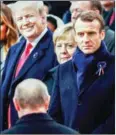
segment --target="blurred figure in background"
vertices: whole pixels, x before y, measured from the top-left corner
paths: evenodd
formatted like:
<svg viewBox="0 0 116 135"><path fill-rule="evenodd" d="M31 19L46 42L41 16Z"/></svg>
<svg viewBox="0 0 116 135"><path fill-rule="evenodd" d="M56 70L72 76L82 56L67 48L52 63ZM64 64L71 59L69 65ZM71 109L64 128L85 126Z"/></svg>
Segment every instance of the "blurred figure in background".
<svg viewBox="0 0 116 135"><path fill-rule="evenodd" d="M105 11L108 11L112 9L113 7L114 9L115 4L115 0L106 0L102 1L103 0L100 1Z"/></svg>
<svg viewBox="0 0 116 135"><path fill-rule="evenodd" d="M56 30L57 26L57 21L54 17L49 15L48 17L47 15L47 27L53 32Z"/></svg>
<svg viewBox="0 0 116 135"><path fill-rule="evenodd" d="M48 13L49 15L49 11L50 12L52 8L50 3L48 2L50 1L43 1L44 3L44 9L47 15Z"/></svg>
<svg viewBox="0 0 116 135"><path fill-rule="evenodd" d="M9 7L6 5L2 3L1 2L0 9L0 73L2 74L3 69L6 57L7 54L10 47L17 42L18 38L18 31L15 23L13 19L12 13Z"/></svg>
<svg viewBox="0 0 116 135"><path fill-rule="evenodd" d="M60 63L58 64L62 64L66 62L71 59L72 59L72 56L76 49L77 45L77 44L74 37L75 37L75 33L74 31L73 24L71 23L67 24L65 24L65 25L56 29L53 35L53 37L54 47L58 62ZM43 81L44 81L48 88L49 93L51 96L52 92L52 88L53 89L55 84L54 84L56 72L58 66L50 70L46 76Z"/></svg>
<svg viewBox="0 0 116 135"><path fill-rule="evenodd" d="M62 20L63 19L61 19L57 16L52 14L48 14L47 17L47 25L49 29L53 32L57 29L56 28L63 26L64 24Z"/></svg>
<svg viewBox="0 0 116 135"><path fill-rule="evenodd" d="M19 119L16 124L11 129L3 131L2 134L77 134L77 132L67 127L57 123L47 114L48 107L49 105L50 97L48 93L47 88L44 83L43 84L40 80L34 79L27 79L18 84L18 85L16 88L13 100L15 107L18 113Z"/></svg>
<svg viewBox="0 0 116 135"><path fill-rule="evenodd" d="M106 25L108 25L114 32L115 30L115 0L103 0L105 1L100 1L102 5L104 10L103 11L103 15Z"/></svg>

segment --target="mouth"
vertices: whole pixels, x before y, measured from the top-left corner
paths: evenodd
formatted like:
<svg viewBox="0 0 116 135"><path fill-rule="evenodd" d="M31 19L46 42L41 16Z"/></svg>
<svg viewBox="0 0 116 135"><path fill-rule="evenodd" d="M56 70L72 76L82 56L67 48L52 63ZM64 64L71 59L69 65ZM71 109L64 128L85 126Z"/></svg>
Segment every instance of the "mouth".
<svg viewBox="0 0 116 135"><path fill-rule="evenodd" d="M34 28L32 27L25 27L27 28L22 28L22 30L28 32L32 30Z"/></svg>
<svg viewBox="0 0 116 135"><path fill-rule="evenodd" d="M84 49L88 49L94 47L91 45L87 45L83 46Z"/></svg>
<svg viewBox="0 0 116 135"><path fill-rule="evenodd" d="M69 57L62 57L61 60L65 60L71 58Z"/></svg>

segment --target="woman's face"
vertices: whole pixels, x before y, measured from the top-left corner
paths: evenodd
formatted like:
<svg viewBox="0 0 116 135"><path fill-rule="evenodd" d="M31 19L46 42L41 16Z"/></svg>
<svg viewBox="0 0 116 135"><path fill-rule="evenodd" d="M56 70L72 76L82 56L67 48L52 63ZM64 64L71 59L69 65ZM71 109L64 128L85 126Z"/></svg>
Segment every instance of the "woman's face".
<svg viewBox="0 0 116 135"><path fill-rule="evenodd" d="M71 59L73 54L76 49L76 44L73 37L70 35L69 34L65 40L62 40L64 39L56 41L55 50L55 54L56 52L58 62L61 64Z"/></svg>
<svg viewBox="0 0 116 135"><path fill-rule="evenodd" d="M3 40L5 40L6 37L7 27L1 18L0 23L0 41Z"/></svg>

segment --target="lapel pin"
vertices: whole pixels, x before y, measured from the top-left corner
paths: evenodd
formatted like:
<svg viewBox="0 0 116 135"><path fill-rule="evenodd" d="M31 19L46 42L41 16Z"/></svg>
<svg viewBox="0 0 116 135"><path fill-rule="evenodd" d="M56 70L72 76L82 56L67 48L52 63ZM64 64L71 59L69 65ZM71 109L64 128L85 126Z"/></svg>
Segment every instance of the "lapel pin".
<svg viewBox="0 0 116 135"><path fill-rule="evenodd" d="M38 54L38 52L36 52L33 54L33 58L37 58Z"/></svg>
<svg viewBox="0 0 116 135"><path fill-rule="evenodd" d="M97 70L96 74L98 74L98 76L103 75L104 74L104 70L106 66L106 62L104 61L100 61L102 62L98 62L97 66L98 70Z"/></svg>

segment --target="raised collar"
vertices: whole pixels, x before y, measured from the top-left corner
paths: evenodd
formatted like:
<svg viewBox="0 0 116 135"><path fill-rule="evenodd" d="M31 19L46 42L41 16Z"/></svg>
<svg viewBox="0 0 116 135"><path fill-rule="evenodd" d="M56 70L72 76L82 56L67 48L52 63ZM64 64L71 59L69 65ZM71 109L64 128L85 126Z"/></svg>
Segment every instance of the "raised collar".
<svg viewBox="0 0 116 135"><path fill-rule="evenodd" d="M29 122L34 121L39 121L42 120L42 121L46 120L44 121L48 120L52 121L53 119L46 113L31 113L33 114L29 114L24 116L19 119L16 123L17 124L25 122L28 122L31 121Z"/></svg>

